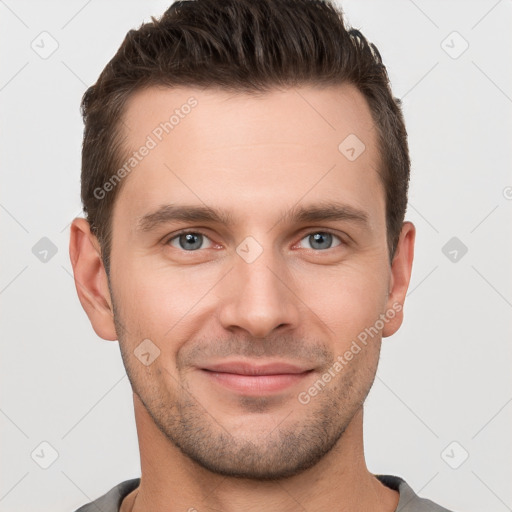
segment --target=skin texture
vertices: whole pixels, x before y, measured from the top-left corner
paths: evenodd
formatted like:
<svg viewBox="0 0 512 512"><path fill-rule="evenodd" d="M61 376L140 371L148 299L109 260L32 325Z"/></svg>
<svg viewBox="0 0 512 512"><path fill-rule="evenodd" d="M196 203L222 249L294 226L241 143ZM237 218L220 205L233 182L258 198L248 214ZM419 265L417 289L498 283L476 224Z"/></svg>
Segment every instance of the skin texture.
<svg viewBox="0 0 512 512"><path fill-rule="evenodd" d="M198 103L149 153L124 180L114 207L110 284L101 261L99 244L83 218L72 221L70 251L78 295L96 333L107 341L119 339L121 354L132 386L142 468L141 485L123 501L122 511L176 511L180 510L265 511L323 510L352 511L395 511L399 494L382 485L366 468L363 446L363 403L375 377L382 339L399 329L412 268L415 227L405 221L392 265L387 252L384 190L378 173L379 157L374 123L364 97L351 85L274 90L258 97L215 90L151 88L131 96L124 117L127 150L136 151L160 123L193 96ZM275 361L292 363L312 371L281 391L251 393L229 390L202 369L208 364L238 360L256 363ZM232 223L172 221L145 232L138 229L140 218L167 204L215 207L232 213ZM297 222L282 216L296 206L308 206L335 201L366 213L367 223L349 219ZM374 325L380 329L306 404L297 398L328 372L363 331ZM366 145L361 155L351 162L337 147L351 133ZM151 364L145 365L133 353L146 338L161 352ZM200 235L193 250L182 249L177 232L185 228ZM237 252L239 247L262 253L250 263ZM319 245L310 234L331 232ZM377 324L380 315L393 310L393 317Z"/></svg>

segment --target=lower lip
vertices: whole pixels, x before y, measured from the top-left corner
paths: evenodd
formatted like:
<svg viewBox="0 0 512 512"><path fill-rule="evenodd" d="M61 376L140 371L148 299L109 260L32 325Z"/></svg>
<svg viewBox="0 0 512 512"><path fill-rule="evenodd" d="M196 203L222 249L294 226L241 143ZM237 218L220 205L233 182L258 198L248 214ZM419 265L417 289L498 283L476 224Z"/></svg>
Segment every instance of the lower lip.
<svg viewBox="0 0 512 512"><path fill-rule="evenodd" d="M206 370L201 370L207 377L217 383L234 391L246 394L258 395L285 390L287 388L297 384L304 380L312 372L310 371L298 374L253 375L245 375L217 372Z"/></svg>

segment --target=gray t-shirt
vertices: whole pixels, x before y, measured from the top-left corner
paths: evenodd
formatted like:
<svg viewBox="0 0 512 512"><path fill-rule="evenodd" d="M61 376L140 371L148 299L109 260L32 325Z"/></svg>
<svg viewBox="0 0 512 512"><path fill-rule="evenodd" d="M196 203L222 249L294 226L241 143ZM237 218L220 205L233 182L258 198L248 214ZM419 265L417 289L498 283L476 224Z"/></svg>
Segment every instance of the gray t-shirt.
<svg viewBox="0 0 512 512"><path fill-rule="evenodd" d="M442 507L427 499L420 498L402 478L396 476L386 475L375 475L383 484L392 489L399 491L400 496L398 505L395 512L452 512L447 509ZM118 512L123 499L140 484L140 478L130 479L117 485L104 495L94 501L79 508L74 512Z"/></svg>

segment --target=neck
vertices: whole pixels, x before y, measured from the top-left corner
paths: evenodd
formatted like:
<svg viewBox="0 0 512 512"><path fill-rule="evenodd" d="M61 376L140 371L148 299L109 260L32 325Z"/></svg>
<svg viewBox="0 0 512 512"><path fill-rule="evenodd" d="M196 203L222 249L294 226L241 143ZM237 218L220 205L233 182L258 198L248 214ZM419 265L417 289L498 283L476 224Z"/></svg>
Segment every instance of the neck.
<svg viewBox="0 0 512 512"><path fill-rule="evenodd" d="M368 510L383 512L395 512L399 497L398 493L381 484L368 470L365 463L363 445L363 409L358 411L334 448L315 465L299 474L282 480L264 481L227 477L213 473L186 456L161 433L136 395L134 395L135 414L141 458L141 481L139 487L124 500L121 512L141 512L147 510L162 512L221 510L227 512L243 511L292 512L298 509L313 510L335 510L341 512L360 512Z"/></svg>

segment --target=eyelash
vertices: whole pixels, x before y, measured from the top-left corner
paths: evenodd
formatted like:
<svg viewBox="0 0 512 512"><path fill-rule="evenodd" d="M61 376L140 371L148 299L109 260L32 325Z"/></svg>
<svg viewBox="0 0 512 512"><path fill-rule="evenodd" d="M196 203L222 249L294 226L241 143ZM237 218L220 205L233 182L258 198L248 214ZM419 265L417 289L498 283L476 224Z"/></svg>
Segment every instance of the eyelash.
<svg viewBox="0 0 512 512"><path fill-rule="evenodd" d="M305 238L311 235L321 233L329 234L339 239L340 244L334 246L327 249L323 249L318 250L312 249L307 249L319 253L327 252L328 251L347 244L347 243L342 237L331 230L327 229L317 229L306 233L301 238L299 242ZM166 238L163 244L169 246L171 241L178 238L179 236L189 234L197 234L201 235L209 240L213 242L207 234L200 230L195 230L185 229L174 234L170 237ZM197 252L200 250L190 251L186 251L182 249L177 249L185 253L192 253Z"/></svg>

